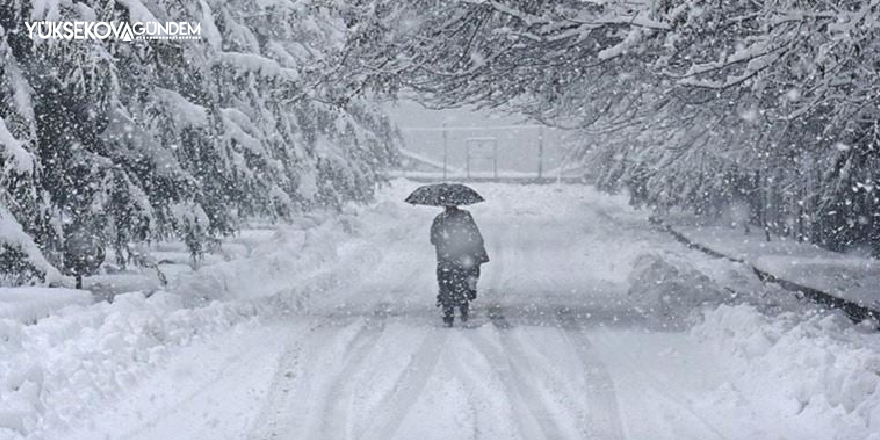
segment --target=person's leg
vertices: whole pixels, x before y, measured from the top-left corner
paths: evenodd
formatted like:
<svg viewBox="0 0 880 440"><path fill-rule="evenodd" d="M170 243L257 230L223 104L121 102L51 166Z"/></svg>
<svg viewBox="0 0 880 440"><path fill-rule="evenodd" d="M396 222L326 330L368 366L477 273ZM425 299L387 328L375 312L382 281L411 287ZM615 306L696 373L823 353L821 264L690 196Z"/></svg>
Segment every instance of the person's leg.
<svg viewBox="0 0 880 440"><path fill-rule="evenodd" d="M442 305L444 301L444 298L446 298L449 284L449 275L450 275L448 267L442 263L438 263L437 270L438 292L437 301L438 305Z"/></svg>
<svg viewBox="0 0 880 440"><path fill-rule="evenodd" d="M447 326L452 327L454 322L454 315L455 307L452 305L443 305L443 316L442 320Z"/></svg>
<svg viewBox="0 0 880 440"><path fill-rule="evenodd" d="M470 271L468 275L468 281L467 288L468 286L467 295L468 299L472 300L476 299L477 295L477 291L476 287L480 274L480 266L476 265Z"/></svg>
<svg viewBox="0 0 880 440"><path fill-rule="evenodd" d="M468 321L469 317L469 302L465 301L460 306L460 318L462 322L464 322Z"/></svg>
<svg viewBox="0 0 880 440"><path fill-rule="evenodd" d="M468 291L468 277L470 270L460 265L456 265L452 271L452 284L453 300L456 306L468 301L467 295Z"/></svg>
<svg viewBox="0 0 880 440"><path fill-rule="evenodd" d="M462 321L466 321L468 317L468 277L470 270L460 265L456 265L452 270L452 282L451 286L452 296L452 303L453 307L459 307Z"/></svg>
<svg viewBox="0 0 880 440"><path fill-rule="evenodd" d="M445 262L438 263L437 273L439 289L437 303L441 308L443 315L443 321L449 326L453 324L455 303L454 300L454 267Z"/></svg>

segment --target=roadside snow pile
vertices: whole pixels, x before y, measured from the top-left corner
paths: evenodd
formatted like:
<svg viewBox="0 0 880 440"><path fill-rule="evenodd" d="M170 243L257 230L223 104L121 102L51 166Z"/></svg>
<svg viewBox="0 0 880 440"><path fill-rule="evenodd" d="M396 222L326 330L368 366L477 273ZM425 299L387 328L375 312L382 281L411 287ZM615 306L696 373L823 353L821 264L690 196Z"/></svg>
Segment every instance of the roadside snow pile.
<svg viewBox="0 0 880 440"><path fill-rule="evenodd" d="M93 303L92 293L84 290L53 288L24 287L22 288L0 288L0 320L8 319L23 323L33 323L40 319L47 317L55 311L69 305L87 305Z"/></svg>
<svg viewBox="0 0 880 440"><path fill-rule="evenodd" d="M664 327L687 327L700 321L700 311L714 308L722 304L751 304L764 311L804 311L804 302L775 284L767 284L760 281L748 265L701 255L694 252L684 255L667 251L656 251L636 256L628 277L628 300L635 310L649 318L661 320Z"/></svg>
<svg viewBox="0 0 880 440"><path fill-rule="evenodd" d="M281 301L284 306L300 310L304 308L308 299L318 293L325 292L347 280L353 279L381 257L374 244L361 238L363 230L372 224L387 225L387 219L376 219L376 215L384 215L375 206L361 211L350 208L341 213L326 213L319 217L305 217L274 232L270 240L254 248L249 258L218 263L202 268L191 276L186 277L173 289L186 297L189 303L198 304L213 300L243 300L274 297L274 301ZM370 217L368 222L362 216Z"/></svg>
<svg viewBox="0 0 880 440"><path fill-rule="evenodd" d="M723 306L705 313L705 319L691 330L692 335L730 358L731 365L738 374L738 379L719 390L711 398L717 405L726 402L735 409L749 407L738 403L743 398L750 400L768 414L775 415L775 423L785 424L785 430L794 434L791 438L833 440L880 440L880 334L862 332L839 314L821 314L815 311L787 312L770 318L749 305Z"/></svg>
<svg viewBox="0 0 880 440"><path fill-rule="evenodd" d="M686 318L690 316L695 309L705 305L716 305L723 302L725 295L722 288L709 277L687 262L680 259L669 253L649 253L637 257L629 276L629 295L635 308L644 315L668 320L670 324L682 324Z"/></svg>
<svg viewBox="0 0 880 440"><path fill-rule="evenodd" d="M27 326L10 320L0 321L0 439L39 438L41 432L63 428L91 416L94 407L120 393L162 362L170 348L186 345L199 338L249 321L258 314L258 307L245 303L214 303L195 309L184 309L180 297L162 291L147 299L139 292L119 295L113 304L103 303L87 306L69 306L34 325Z"/></svg>
<svg viewBox="0 0 880 440"><path fill-rule="evenodd" d="M336 254L335 244L341 241L339 236L340 232L335 221L325 222L318 226L308 225L281 228L275 231L268 243L254 249L249 259L222 262L203 267L191 276L185 278L173 289L195 301L226 300L265 297L274 295L289 287L307 271L312 271L335 258Z"/></svg>

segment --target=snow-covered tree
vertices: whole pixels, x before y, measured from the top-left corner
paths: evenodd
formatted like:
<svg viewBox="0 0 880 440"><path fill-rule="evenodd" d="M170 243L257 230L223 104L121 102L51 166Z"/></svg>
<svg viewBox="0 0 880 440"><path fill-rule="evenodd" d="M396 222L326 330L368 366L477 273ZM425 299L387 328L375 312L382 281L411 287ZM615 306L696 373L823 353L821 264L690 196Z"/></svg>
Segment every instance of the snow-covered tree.
<svg viewBox="0 0 880 440"><path fill-rule="evenodd" d="M153 236L185 238L196 249L207 238L232 232L243 215L286 217L297 211L370 198L370 187L381 179L376 170L394 158L393 131L377 108L325 81L342 61L345 36L342 9L323 1L183 0L118 2L56 0L44 2L0 2L0 136L4 217L22 227L32 244L13 238L13 233L0 235L0 243L20 254L16 259L46 273L53 267L80 274L69 266L85 252L96 260L109 245L116 249L117 262L125 265L128 243ZM202 40L71 40L30 38L26 24L39 21L197 22L202 30ZM199 231L180 222L180 205L198 213Z"/></svg>
<svg viewBox="0 0 880 440"><path fill-rule="evenodd" d="M706 215L716 214L731 202L748 205L750 221L771 231L809 239L837 248L856 242L872 242L878 254L876 179L878 109L880 105L880 42L876 25L880 18L880 4L854 0L764 0L758 1L668 0L583 2L578 0L524 1L478 1L420 0L409 2L381 1L353 2L350 9L365 19L350 20L348 77L363 85L393 93L405 87L416 92L427 102L441 108L466 104L516 110L543 122L578 131L582 139L573 155L592 162L599 170L600 184L607 187L629 186L637 202L661 208L678 207Z"/></svg>

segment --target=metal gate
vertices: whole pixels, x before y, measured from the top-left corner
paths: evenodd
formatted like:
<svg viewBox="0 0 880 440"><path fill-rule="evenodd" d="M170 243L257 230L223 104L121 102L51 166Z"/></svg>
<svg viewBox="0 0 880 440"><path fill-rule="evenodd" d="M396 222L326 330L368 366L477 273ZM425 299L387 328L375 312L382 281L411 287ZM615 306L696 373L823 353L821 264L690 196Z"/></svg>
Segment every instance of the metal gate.
<svg viewBox="0 0 880 440"><path fill-rule="evenodd" d="M467 178L472 178L472 162L483 162L490 161L492 165L494 179L498 180L498 139L494 137L480 137L476 138L469 138L465 140L466 148L466 170Z"/></svg>

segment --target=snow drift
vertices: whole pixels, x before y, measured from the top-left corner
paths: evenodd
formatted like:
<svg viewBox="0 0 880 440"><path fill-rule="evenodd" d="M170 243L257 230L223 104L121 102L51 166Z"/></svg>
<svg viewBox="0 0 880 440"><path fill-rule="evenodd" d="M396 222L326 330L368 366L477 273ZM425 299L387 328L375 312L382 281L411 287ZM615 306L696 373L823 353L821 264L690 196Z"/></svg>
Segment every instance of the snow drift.
<svg viewBox="0 0 880 440"><path fill-rule="evenodd" d="M744 398L756 403L770 414L782 414L774 423L785 424L785 431L793 433L791 438L825 440L880 440L880 335L861 331L838 313L829 314L806 310L798 314L787 312L773 317L763 314L752 305L723 305L705 313L703 321L691 330L692 335L700 341L712 346L730 361L739 378L720 390L708 399L744 407L736 401Z"/></svg>
<svg viewBox="0 0 880 440"><path fill-rule="evenodd" d="M681 325L698 307L719 304L724 300L723 289L708 276L692 265L667 253L647 253L636 258L629 279L630 286L628 292L636 308L643 313L654 318L667 320L670 325Z"/></svg>
<svg viewBox="0 0 880 440"><path fill-rule="evenodd" d="M43 288L31 287L29 288L0 288L0 319L8 319L24 323L32 323L42 318L50 316L53 312L70 305L90 305L93 301L92 292L81 290L57 288Z"/></svg>

